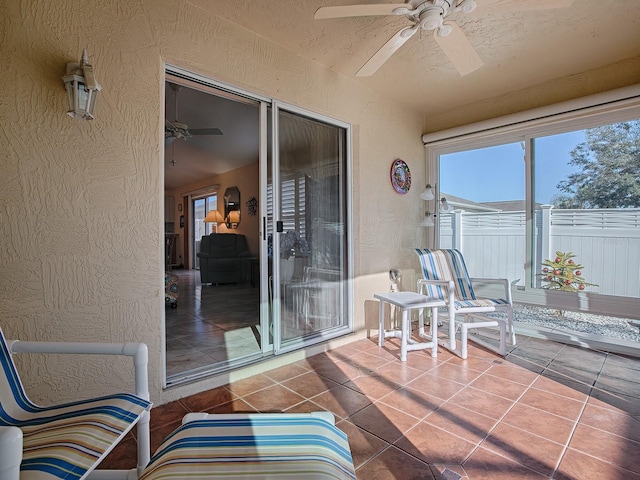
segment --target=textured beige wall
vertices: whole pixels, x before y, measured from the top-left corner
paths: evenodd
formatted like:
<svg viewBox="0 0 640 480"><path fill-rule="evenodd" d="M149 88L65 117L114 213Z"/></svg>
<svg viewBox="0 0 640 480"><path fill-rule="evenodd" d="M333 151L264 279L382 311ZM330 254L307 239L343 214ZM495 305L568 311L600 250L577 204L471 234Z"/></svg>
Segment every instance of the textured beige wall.
<svg viewBox="0 0 640 480"><path fill-rule="evenodd" d="M357 326L362 327L366 302L376 290L389 288L385 272L394 267L410 269L414 262L409 249L422 243L424 232L414 226L421 220L422 204L417 196L424 180L424 154L421 141L423 118L383 99L355 82L329 71L187 2L174 0L115 0L107 2L77 2L68 0L30 1L13 0L4 4L0 41L2 88L0 94L0 140L3 174L0 178L0 223L3 237L0 288L4 302L0 324L8 336L32 340L139 341L149 344L151 399L159 404L225 381L221 377L162 392L163 248L164 198L162 188L163 70L166 63L338 118L353 125L353 215L356 274L354 308ZM71 362L55 357L47 359L23 357L19 364L32 398L43 403L108 392L132 382L127 362L85 358ZM83 47L87 47L99 82L103 85L94 122L80 122L65 115L65 96L61 79L66 63L77 59ZM409 163L415 187L405 196L396 195L389 183L389 165L398 156Z"/></svg>

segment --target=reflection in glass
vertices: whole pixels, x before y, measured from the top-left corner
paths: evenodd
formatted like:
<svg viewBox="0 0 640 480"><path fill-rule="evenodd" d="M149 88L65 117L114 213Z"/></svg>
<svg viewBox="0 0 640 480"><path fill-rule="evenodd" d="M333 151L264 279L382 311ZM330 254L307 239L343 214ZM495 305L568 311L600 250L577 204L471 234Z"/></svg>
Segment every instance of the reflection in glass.
<svg viewBox="0 0 640 480"><path fill-rule="evenodd" d="M329 330L346 326L348 322L345 298L346 294L346 131L342 128L280 110L279 119L280 200L281 212L277 219L282 221L282 232L275 234L278 241L281 293L281 342L296 341Z"/></svg>

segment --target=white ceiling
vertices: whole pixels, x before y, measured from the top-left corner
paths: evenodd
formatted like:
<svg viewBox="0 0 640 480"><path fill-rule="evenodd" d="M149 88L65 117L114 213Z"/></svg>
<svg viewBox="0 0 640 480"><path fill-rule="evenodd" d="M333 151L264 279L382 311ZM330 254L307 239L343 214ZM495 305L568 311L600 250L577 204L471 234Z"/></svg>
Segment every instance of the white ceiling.
<svg viewBox="0 0 640 480"><path fill-rule="evenodd" d="M640 57L640 0L557 0L559 5L572 4L553 9L517 11L531 4L531 0L476 0L480 8L470 14L454 13L450 18L458 23L484 63L483 67L465 76L460 76L429 32L418 32L371 77L356 77L355 73L390 37L410 22L404 17L366 17L313 20L314 12L321 6L389 2L370 0L299 0L259 2L255 0L189 0L191 4L244 27L283 46L298 55L322 64L427 116L509 93L611 64L622 60ZM223 118L199 119L193 128L218 127L224 131L225 142L232 134L232 126L224 123L232 120L232 115ZM480 15L483 2L515 4L515 11L492 14L490 8ZM221 137L212 137L212 142L222 145ZM554 0L533 0L549 4ZM185 99L185 115L189 108Z"/></svg>

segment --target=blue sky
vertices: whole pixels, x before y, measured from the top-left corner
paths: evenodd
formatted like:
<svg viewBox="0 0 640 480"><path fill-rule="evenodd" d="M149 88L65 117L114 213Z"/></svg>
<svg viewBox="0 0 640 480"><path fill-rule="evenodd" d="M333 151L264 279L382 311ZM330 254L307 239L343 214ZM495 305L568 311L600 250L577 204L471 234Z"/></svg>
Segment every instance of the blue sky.
<svg viewBox="0 0 640 480"><path fill-rule="evenodd" d="M524 152L520 142L441 156L440 179L441 191L446 193L478 202L521 200L525 199L524 166ZM537 138L535 143L536 183L536 201L540 203L548 203L555 194L559 193L556 187L559 182L566 179L576 168L568 165L571 150L584 140L584 131L569 133Z"/></svg>

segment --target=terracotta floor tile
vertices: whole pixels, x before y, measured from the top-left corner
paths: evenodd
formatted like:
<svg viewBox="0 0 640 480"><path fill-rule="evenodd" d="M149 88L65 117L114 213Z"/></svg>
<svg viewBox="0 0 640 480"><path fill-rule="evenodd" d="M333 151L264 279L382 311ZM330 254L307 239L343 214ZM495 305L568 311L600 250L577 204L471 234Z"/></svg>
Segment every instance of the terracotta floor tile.
<svg viewBox="0 0 640 480"><path fill-rule="evenodd" d="M579 401L585 401L587 395L575 389L569 387L553 379L539 375L532 384L532 387L569 398Z"/></svg>
<svg viewBox="0 0 640 480"><path fill-rule="evenodd" d="M208 413L214 414L241 413L257 413L257 410L248 404L243 400L239 398L223 404L217 405L217 406L205 411Z"/></svg>
<svg viewBox="0 0 640 480"><path fill-rule="evenodd" d="M516 404L506 415L501 421L505 423L563 445L567 444L575 426L575 422L523 404Z"/></svg>
<svg viewBox="0 0 640 480"><path fill-rule="evenodd" d="M444 400L448 399L462 390L465 386L462 384L434 375L427 373L408 383L406 387L423 392L432 394Z"/></svg>
<svg viewBox="0 0 640 480"><path fill-rule="evenodd" d="M369 406L362 410L350 416L348 420L370 433L390 443L392 443L402 437L403 434L416 425L420 420L401 411L382 403L378 403Z"/></svg>
<svg viewBox="0 0 640 480"><path fill-rule="evenodd" d="M492 375L488 373L494 370L489 370L489 372L484 373L472 382L470 384L473 388L484 391L515 401L525 392L528 387L525 385L503 378Z"/></svg>
<svg viewBox="0 0 640 480"><path fill-rule="evenodd" d="M305 398L290 390L280 385L274 385L262 390L242 397L243 400L260 412L281 412L305 400Z"/></svg>
<svg viewBox="0 0 640 480"><path fill-rule="evenodd" d="M395 360L395 356L389 355L385 358L381 358L380 356L368 353L369 352L361 352L351 357L345 362L359 369L371 370L375 370Z"/></svg>
<svg viewBox="0 0 640 480"><path fill-rule="evenodd" d="M640 475L582 453L569 448L565 454L559 467L554 477L555 480L597 479L600 480L640 480Z"/></svg>
<svg viewBox="0 0 640 480"><path fill-rule="evenodd" d="M532 384L537 379L538 375L522 367L506 362L499 364L494 362L491 367L492 368L485 373L528 386Z"/></svg>
<svg viewBox="0 0 640 480"><path fill-rule="evenodd" d="M126 470L137 467L137 444L133 436L129 436L117 445L101 463L99 467L101 469L119 469Z"/></svg>
<svg viewBox="0 0 640 480"><path fill-rule="evenodd" d="M426 462L433 464L456 464L461 465L469 456L476 447L475 443L466 440L447 431L423 421L404 435L404 436L395 442L395 446L404 451Z"/></svg>
<svg viewBox="0 0 640 480"><path fill-rule="evenodd" d="M504 423L500 423L487 438L482 442L481 446L513 461L545 475L551 475L559 462L564 450L564 446Z"/></svg>
<svg viewBox="0 0 640 480"><path fill-rule="evenodd" d="M357 469L364 463L388 447L388 443L351 423L350 421L344 420L337 423L337 427L347 434L352 456L354 463L354 467Z"/></svg>
<svg viewBox="0 0 640 480"><path fill-rule="evenodd" d="M399 409L417 418L421 419L435 411L445 400L439 398L434 395L405 387L394 391L381 398L380 402L384 403L389 406Z"/></svg>
<svg viewBox="0 0 640 480"><path fill-rule="evenodd" d="M150 434L151 456L156 451L165 438L177 428L181 425L181 419L174 420L176 421L166 423L159 427L151 430Z"/></svg>
<svg viewBox="0 0 640 480"><path fill-rule="evenodd" d="M496 354L495 356L484 358L469 356L469 358L463 360L455 355L447 362L453 365L463 366L467 368L481 372L488 370L492 365L494 360L500 360L503 359Z"/></svg>
<svg viewBox="0 0 640 480"><path fill-rule="evenodd" d="M315 373L341 384L359 376L361 374L358 368L355 367L349 363L343 362L332 362L318 365L319 366L313 368Z"/></svg>
<svg viewBox="0 0 640 480"><path fill-rule="evenodd" d="M437 366L428 373L451 380L457 383L466 384L470 383L483 373L481 372L467 368L463 365L456 365L446 362Z"/></svg>
<svg viewBox="0 0 640 480"><path fill-rule="evenodd" d="M634 472L640 474L640 443L585 425L579 424L576 429L569 444L570 448L584 453L601 460Z"/></svg>
<svg viewBox="0 0 640 480"><path fill-rule="evenodd" d="M310 400L306 400L293 406L283 411L290 413L308 413L322 411L327 411L323 408Z"/></svg>
<svg viewBox="0 0 640 480"><path fill-rule="evenodd" d="M472 453L469 459L464 462L463 467L468 476L469 480L535 480L548 479L549 475L544 475L534 471L520 464L481 447ZM589 477L576 477L571 480L585 480Z"/></svg>
<svg viewBox="0 0 640 480"><path fill-rule="evenodd" d="M262 374L259 374L234 382L226 387L239 396L244 396L265 388L273 385L277 382Z"/></svg>
<svg viewBox="0 0 640 480"><path fill-rule="evenodd" d="M180 403L184 405L190 412L202 412L210 409L222 404L227 403L237 398L237 395L224 387L220 387L209 390L181 399Z"/></svg>
<svg viewBox="0 0 640 480"><path fill-rule="evenodd" d="M414 380L426 372L425 370L420 368L415 368L411 366L407 365L407 363L396 360L377 369L377 374L387 380L387 382L392 383L399 386L404 385Z"/></svg>
<svg viewBox="0 0 640 480"><path fill-rule="evenodd" d="M605 408L588 402L580 419L580 423L586 425L606 431L635 441L640 443L640 419L634 417L624 412L613 407Z"/></svg>
<svg viewBox="0 0 640 480"><path fill-rule="evenodd" d="M579 401L557 395L553 393L537 389L532 387L522 396L519 402L562 417L568 418L570 420L576 420L582 411L585 401Z"/></svg>
<svg viewBox="0 0 640 480"><path fill-rule="evenodd" d="M467 387L450 399L450 403L461 406L491 418L498 419L502 417L514 404L511 400L480 390L471 387Z"/></svg>
<svg viewBox="0 0 640 480"><path fill-rule="evenodd" d="M302 396L308 398L314 397L314 396L338 386L339 384L325 377L318 375L313 372L309 372L284 382L281 384Z"/></svg>
<svg viewBox="0 0 640 480"><path fill-rule="evenodd" d="M268 377L278 382L283 382L303 374L309 372L309 370L300 365L294 363L294 364L287 365L274 369L268 371L263 374Z"/></svg>
<svg viewBox="0 0 640 480"><path fill-rule="evenodd" d="M473 443L478 444L484 439L497 423L496 419L491 418L480 414L472 410L449 403L444 403L440 408L424 419L425 422L438 427L450 433L465 439Z"/></svg>
<svg viewBox="0 0 640 480"><path fill-rule="evenodd" d="M151 409L150 416L150 429L152 430L166 424L167 422L171 422L177 420L181 420L185 414L189 413L189 409L183 405L182 401L174 401ZM136 429L133 429L134 435L136 434Z"/></svg>
<svg viewBox="0 0 640 480"><path fill-rule="evenodd" d="M389 448L361 467L356 473L359 479L368 480L434 480L435 478L430 469L429 465L393 447Z"/></svg>
<svg viewBox="0 0 640 480"><path fill-rule="evenodd" d="M365 395L372 400L376 400L384 396L397 389L398 385L389 381L383 377L377 376L361 376L345 383L344 386L348 387Z"/></svg>
<svg viewBox="0 0 640 480"><path fill-rule="evenodd" d="M372 403L365 395L343 386L339 386L335 388L313 397L313 401L328 411L330 411L340 419L344 419L368 406Z"/></svg>

